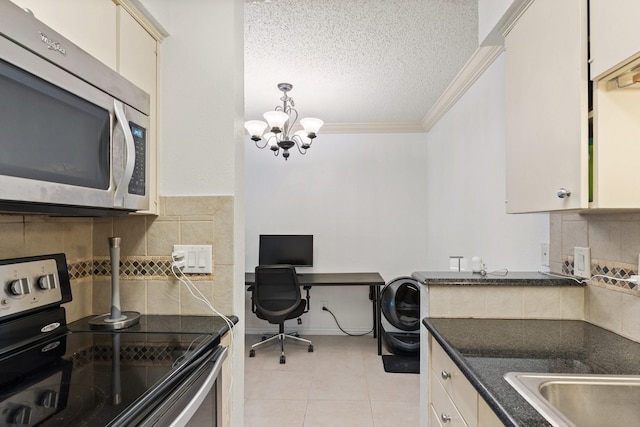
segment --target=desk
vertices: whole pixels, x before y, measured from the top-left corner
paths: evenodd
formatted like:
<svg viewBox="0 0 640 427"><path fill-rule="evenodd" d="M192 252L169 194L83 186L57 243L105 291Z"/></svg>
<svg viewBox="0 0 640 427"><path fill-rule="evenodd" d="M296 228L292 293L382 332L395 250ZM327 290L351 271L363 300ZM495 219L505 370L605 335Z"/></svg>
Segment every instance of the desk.
<svg viewBox="0 0 640 427"><path fill-rule="evenodd" d="M373 329L374 337L377 337L379 321L378 317L379 313L378 307L378 302L380 294L380 287L386 284L378 272L366 272L364 273L306 273L298 274L298 280L300 285L306 288L310 288L314 286L370 286L370 291L369 298L372 302L373 324ZM250 286L255 284L255 273L246 272L245 275L245 285Z"/></svg>

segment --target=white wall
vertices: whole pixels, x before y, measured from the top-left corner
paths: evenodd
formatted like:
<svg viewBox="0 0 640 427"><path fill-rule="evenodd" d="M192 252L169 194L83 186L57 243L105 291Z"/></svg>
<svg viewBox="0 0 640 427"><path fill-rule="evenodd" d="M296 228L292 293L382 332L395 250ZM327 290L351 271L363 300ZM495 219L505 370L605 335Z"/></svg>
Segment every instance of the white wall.
<svg viewBox="0 0 640 427"><path fill-rule="evenodd" d="M541 269L540 244L549 241L549 214L505 215L505 128L504 53L491 66L447 114L431 130L428 135L427 177L428 213L425 218L427 222L428 260L425 266L430 270L448 270L450 255L461 255L468 258L477 255L483 258L489 271L500 269L535 271Z"/></svg>
<svg viewBox="0 0 640 427"><path fill-rule="evenodd" d="M268 149L258 150L247 137L245 152L245 197L246 209L245 264L249 272L258 264L258 234L314 234L314 267L298 270L318 272L349 272L378 271L386 281L424 268L426 261L426 147L424 134L323 135L321 134L305 157L294 151L286 162L281 156L275 158ZM332 289L316 287L312 291L312 311L303 318L303 327L297 329L305 333L339 333L331 316L321 310L320 301L326 301L345 329L355 332L371 330L371 304L368 300L368 287ZM253 316L247 315L247 330L264 331L266 324Z"/></svg>
<svg viewBox="0 0 640 427"><path fill-rule="evenodd" d="M161 107L159 114L160 133L159 156L159 191L162 196L234 195L234 205L234 231L234 281L233 293L234 313L241 320L234 329L234 338L231 367L233 379L231 425L242 425L244 414L244 293L238 290L244 282L243 232L244 227L243 204L243 160L244 68L243 36L244 32L244 3L239 0L189 0L187 4L165 0L143 0L143 4L170 33L161 45L159 94Z"/></svg>
<svg viewBox="0 0 640 427"><path fill-rule="evenodd" d="M179 2L147 1L149 8L160 13L172 33L162 44L160 132L161 136L159 189L162 196L191 195L232 195L235 187L234 140L237 136L238 104L242 113L244 100L243 86L235 83L243 78L242 68L238 69L238 43L242 44L242 38L238 39L237 26L244 27L242 16L236 20L238 0L189 0L187 7ZM243 51L240 45L239 52L241 56Z"/></svg>

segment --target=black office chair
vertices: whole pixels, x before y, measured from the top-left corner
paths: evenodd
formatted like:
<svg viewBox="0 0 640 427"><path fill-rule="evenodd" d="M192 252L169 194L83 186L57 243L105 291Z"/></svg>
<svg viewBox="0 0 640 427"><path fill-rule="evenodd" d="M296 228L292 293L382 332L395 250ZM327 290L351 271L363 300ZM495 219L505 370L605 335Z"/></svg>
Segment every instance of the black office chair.
<svg viewBox="0 0 640 427"><path fill-rule="evenodd" d="M285 320L296 318L308 311L308 301L302 298L299 284L294 266L289 265L265 265L255 267L255 283L252 290L252 311L260 318L266 320L270 323L279 325L279 333L267 339L264 336L262 341L253 345L248 356L255 357L255 348L276 340L280 341L281 349L280 364L286 363L286 358L284 352L284 340L288 338L308 344L308 351L313 352L312 342L292 334L284 334L284 324Z"/></svg>

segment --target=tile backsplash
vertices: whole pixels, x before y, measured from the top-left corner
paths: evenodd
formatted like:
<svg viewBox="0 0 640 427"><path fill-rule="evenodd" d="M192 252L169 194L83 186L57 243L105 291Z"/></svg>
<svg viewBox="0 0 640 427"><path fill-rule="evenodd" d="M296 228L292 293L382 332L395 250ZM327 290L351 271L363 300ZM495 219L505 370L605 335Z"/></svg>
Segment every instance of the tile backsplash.
<svg viewBox="0 0 640 427"><path fill-rule="evenodd" d="M108 312L110 308L110 269L108 237L121 236L121 302L123 310L133 310L148 314L191 314L206 315L212 312L201 302L196 300L170 272L171 252L174 244L213 244L213 275L189 275L196 286L221 313L232 313L233 271L233 196L188 197L161 197L159 216L134 215L112 218L60 218L41 216L0 215L0 259L62 252L66 254L71 280L73 301L65 305L68 320L72 321L88 315Z"/></svg>
<svg viewBox="0 0 640 427"><path fill-rule="evenodd" d="M573 252L575 246L591 248L592 275L605 275L613 278L595 277L588 281L585 289L584 306L584 319L634 340L640 342L640 291L637 286L615 279L620 278L624 279L638 272L638 256L640 252L640 214L592 214L584 215L572 213L551 213L550 218L550 263L552 272L569 274L573 272Z"/></svg>

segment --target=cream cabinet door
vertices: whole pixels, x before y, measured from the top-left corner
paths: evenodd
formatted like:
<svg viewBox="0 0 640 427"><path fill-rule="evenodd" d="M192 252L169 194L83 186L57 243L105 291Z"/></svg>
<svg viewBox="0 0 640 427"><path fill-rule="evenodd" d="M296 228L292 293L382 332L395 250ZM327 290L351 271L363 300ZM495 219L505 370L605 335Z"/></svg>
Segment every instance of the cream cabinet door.
<svg viewBox="0 0 640 427"><path fill-rule="evenodd" d="M89 1L67 0L11 0L21 7L30 9L38 19L108 66L115 70L117 65L116 44L116 5L110 0L93 0Z"/></svg>
<svg viewBox="0 0 640 427"><path fill-rule="evenodd" d="M587 55L587 0L558 1L554 0L534 0L505 37L506 127L506 192L507 212L512 213L588 208L588 116ZM557 192L569 191L571 196L559 197Z"/></svg>
<svg viewBox="0 0 640 427"><path fill-rule="evenodd" d="M640 56L640 27L639 23L640 13L640 0L590 0L590 42L591 78L595 79L606 74L631 58Z"/></svg>
<svg viewBox="0 0 640 427"><path fill-rule="evenodd" d="M493 411L483 399L479 397L478 404L478 427L504 427L504 425Z"/></svg>
<svg viewBox="0 0 640 427"><path fill-rule="evenodd" d="M158 213L157 174L157 50L157 42L122 6L118 6L118 44L118 64L117 71L123 76L142 89L150 95L151 112L150 117L150 127L147 131L150 182L146 185L150 193L150 210L142 213Z"/></svg>

